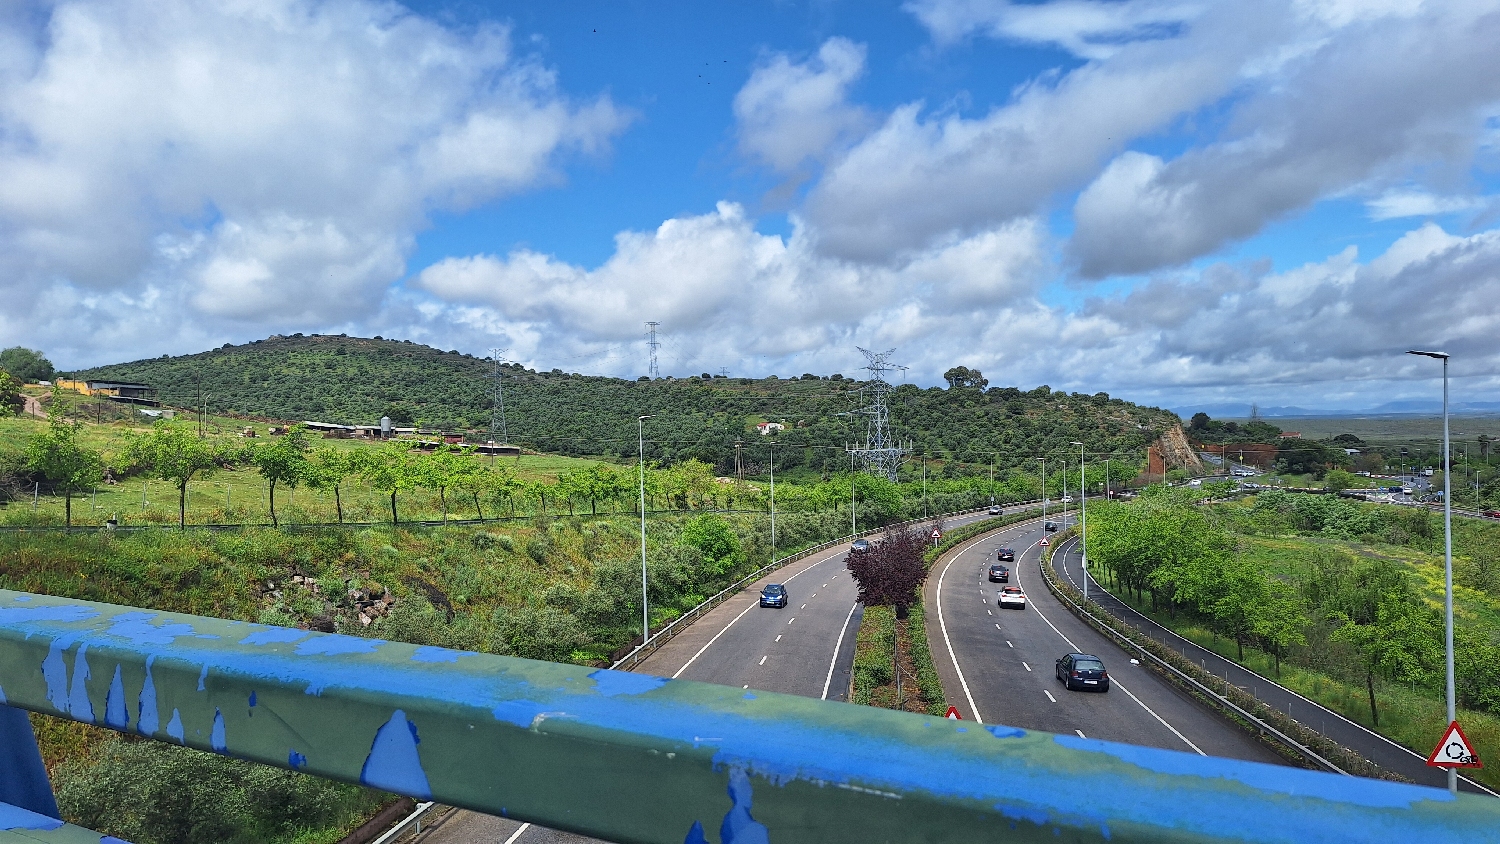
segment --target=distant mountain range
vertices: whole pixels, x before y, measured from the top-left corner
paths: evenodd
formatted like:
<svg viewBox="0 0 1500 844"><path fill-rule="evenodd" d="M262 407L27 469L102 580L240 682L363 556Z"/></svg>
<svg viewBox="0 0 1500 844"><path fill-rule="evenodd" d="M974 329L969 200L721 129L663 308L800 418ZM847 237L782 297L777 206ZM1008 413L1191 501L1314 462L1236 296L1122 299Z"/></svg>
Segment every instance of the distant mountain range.
<svg viewBox="0 0 1500 844"><path fill-rule="evenodd" d="M1406 416L1430 416L1440 414L1442 409L1441 401L1419 400L1390 401L1371 408L1359 409L1321 409L1296 406L1260 406L1257 413L1264 418ZM1216 419L1242 419L1251 416L1252 405L1247 403L1221 403L1206 405L1182 406L1169 408L1186 420L1198 412L1203 412ZM1450 415L1500 415L1500 402L1456 402L1449 405Z"/></svg>

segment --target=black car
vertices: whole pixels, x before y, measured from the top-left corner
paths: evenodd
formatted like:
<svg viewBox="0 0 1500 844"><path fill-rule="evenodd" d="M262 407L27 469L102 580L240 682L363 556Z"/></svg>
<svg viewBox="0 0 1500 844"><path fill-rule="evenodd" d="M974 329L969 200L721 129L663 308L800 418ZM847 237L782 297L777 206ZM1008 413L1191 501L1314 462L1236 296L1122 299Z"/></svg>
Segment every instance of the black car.
<svg viewBox="0 0 1500 844"><path fill-rule="evenodd" d="M760 595L760 607L766 607L785 608L788 604L788 595L784 586L780 584L770 584L762 588Z"/></svg>
<svg viewBox="0 0 1500 844"><path fill-rule="evenodd" d="M1048 532L1056 532L1058 529L1056 524L1050 521L1046 521L1044 525L1044 530Z"/></svg>
<svg viewBox="0 0 1500 844"><path fill-rule="evenodd" d="M989 567L989 572L988 576L990 582L1008 583L1010 571L1007 566L996 564Z"/></svg>
<svg viewBox="0 0 1500 844"><path fill-rule="evenodd" d="M1014 562L1015 558L1015 554L1013 549L1008 547L1004 547L997 550L997 560L1004 562Z"/></svg>
<svg viewBox="0 0 1500 844"><path fill-rule="evenodd" d="M1067 689L1109 691L1109 680L1107 672L1102 662L1097 656L1079 653L1069 653L1056 660L1056 677L1064 682Z"/></svg>

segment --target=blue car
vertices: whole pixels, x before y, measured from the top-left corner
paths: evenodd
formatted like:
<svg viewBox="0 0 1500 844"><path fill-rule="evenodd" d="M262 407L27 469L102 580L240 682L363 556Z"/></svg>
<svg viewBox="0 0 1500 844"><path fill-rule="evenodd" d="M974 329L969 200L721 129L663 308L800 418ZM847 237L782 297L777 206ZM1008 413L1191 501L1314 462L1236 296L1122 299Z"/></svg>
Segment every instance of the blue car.
<svg viewBox="0 0 1500 844"><path fill-rule="evenodd" d="M785 608L788 604L788 595L784 586L780 584L769 584L762 589L760 595L760 607Z"/></svg>

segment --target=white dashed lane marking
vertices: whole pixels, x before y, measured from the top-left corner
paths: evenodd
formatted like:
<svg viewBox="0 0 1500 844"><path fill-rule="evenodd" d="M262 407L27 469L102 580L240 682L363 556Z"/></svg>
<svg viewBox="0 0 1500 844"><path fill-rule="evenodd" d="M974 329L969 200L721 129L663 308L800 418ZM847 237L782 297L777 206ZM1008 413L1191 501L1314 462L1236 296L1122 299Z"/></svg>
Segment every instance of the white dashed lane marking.
<svg viewBox="0 0 1500 844"><path fill-rule="evenodd" d="M782 637L782 634L778 634L775 640L775 641L779 642Z"/></svg>
<svg viewBox="0 0 1500 844"><path fill-rule="evenodd" d="M1044 689L1044 693L1048 698L1050 702L1056 703L1056 699L1051 693L1050 691Z"/></svg>
<svg viewBox="0 0 1500 844"><path fill-rule="evenodd" d="M1009 647L1013 648L1014 647L1012 643L1008 640L1006 642L1008 646Z"/></svg>
<svg viewBox="0 0 1500 844"><path fill-rule="evenodd" d="M1076 730L1075 728L1075 733L1081 738L1087 738L1081 730Z"/></svg>
<svg viewBox="0 0 1500 844"><path fill-rule="evenodd" d="M1023 666L1028 672L1032 671L1031 667L1024 661L1022 662Z"/></svg>
<svg viewBox="0 0 1500 844"><path fill-rule="evenodd" d="M763 655L758 664L763 666L767 658L767 656Z"/></svg>

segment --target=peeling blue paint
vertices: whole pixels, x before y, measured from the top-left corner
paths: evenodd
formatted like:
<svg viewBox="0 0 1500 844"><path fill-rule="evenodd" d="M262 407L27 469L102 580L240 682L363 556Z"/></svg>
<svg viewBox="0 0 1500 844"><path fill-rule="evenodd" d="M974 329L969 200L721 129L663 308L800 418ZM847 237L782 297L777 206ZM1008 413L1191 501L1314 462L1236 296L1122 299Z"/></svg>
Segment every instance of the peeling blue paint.
<svg viewBox="0 0 1500 844"><path fill-rule="evenodd" d="M180 743L185 744L185 733L179 710L174 707L173 712L166 729L169 736L175 739Z"/></svg>
<svg viewBox="0 0 1500 844"><path fill-rule="evenodd" d="M288 628L271 627L253 632L241 639L237 644L246 645L265 645L295 642L311 635L309 631Z"/></svg>
<svg viewBox="0 0 1500 844"><path fill-rule="evenodd" d="M197 684L197 691L205 691L205 684L209 668L207 663L205 662L202 666Z"/></svg>
<svg viewBox="0 0 1500 844"><path fill-rule="evenodd" d="M302 656L313 655L332 655L373 653L380 645L385 644L384 640L368 639L340 634L319 634L307 640L300 642L295 649L295 653Z"/></svg>
<svg viewBox="0 0 1500 844"><path fill-rule="evenodd" d="M182 623L171 623L156 627L150 622L159 617L158 613L133 611L114 616L107 634L127 639L139 646L148 645L171 645L177 637L198 636L190 624Z"/></svg>
<svg viewBox="0 0 1500 844"><path fill-rule="evenodd" d="M101 615L97 610L86 606L72 604L26 608L0 608L0 625L8 626L30 622L56 622L71 623L85 621Z"/></svg>
<svg viewBox="0 0 1500 844"><path fill-rule="evenodd" d="M695 820L684 840L684 844L709 844L706 838L705 832L701 823Z"/></svg>
<svg viewBox="0 0 1500 844"><path fill-rule="evenodd" d="M47 689L46 697L60 713L68 713L67 671L63 653L78 638L76 634L59 635L49 643L48 652L41 665L44 680Z"/></svg>
<svg viewBox="0 0 1500 844"><path fill-rule="evenodd" d="M752 805L752 787L748 776L744 770L739 768L732 768L729 773L728 793L732 801L732 808L726 813L720 828L720 836L722 844L769 844L769 834L766 827L753 819L750 812Z"/></svg>
<svg viewBox="0 0 1500 844"><path fill-rule="evenodd" d="M461 652L433 646L421 646L413 653L411 660L415 662L428 663L456 663L459 657L475 655L471 652Z"/></svg>
<svg viewBox="0 0 1500 844"><path fill-rule="evenodd" d="M1416 785L1352 777L1329 776L1318 772L1265 765L1248 765L1234 760L1177 753L1160 749L1059 735L1052 739L1059 745L1077 750L1102 753L1147 770L1168 775L1231 780L1261 791L1321 799L1377 808L1405 808L1429 800L1451 801L1455 799L1449 792Z"/></svg>
<svg viewBox="0 0 1500 844"><path fill-rule="evenodd" d="M13 600L19 602L28 602L32 600L30 595L16 595Z"/></svg>
<svg viewBox="0 0 1500 844"><path fill-rule="evenodd" d="M289 767L299 770L305 767L307 761L306 756L294 749L289 752L288 759L288 763Z"/></svg>
<svg viewBox="0 0 1500 844"><path fill-rule="evenodd" d="M249 696L248 700L248 704L250 708L254 708L257 704L257 697L256 692L252 690Z"/></svg>
<svg viewBox="0 0 1500 844"><path fill-rule="evenodd" d="M136 730L143 735L154 735L159 728L159 719L157 697L152 671L155 655L149 655L145 663L145 677L138 701L139 717Z"/></svg>
<svg viewBox="0 0 1500 844"><path fill-rule="evenodd" d="M1022 738L1026 736L1026 731L1022 729L1018 728L1001 725L986 725L985 730L997 738Z"/></svg>
<svg viewBox="0 0 1500 844"><path fill-rule="evenodd" d="M3 686L0 686L0 705L8 704L8 702L3 689Z"/></svg>
<svg viewBox="0 0 1500 844"><path fill-rule="evenodd" d="M224 719L220 710L216 707L210 738L210 745L214 751L223 754L227 754L227 743Z"/></svg>
<svg viewBox="0 0 1500 844"><path fill-rule="evenodd" d="M993 808L1004 816L1015 820L1026 821L1039 826L1045 826L1049 821L1050 815L1045 810L1010 804L996 804Z"/></svg>
<svg viewBox="0 0 1500 844"><path fill-rule="evenodd" d="M88 695L87 682L91 675L86 658L88 643L84 642L79 647L75 660L71 684L68 697L68 712L73 717L91 724L95 722L91 701Z"/></svg>
<svg viewBox="0 0 1500 844"><path fill-rule="evenodd" d="M667 679L649 675L603 669L599 669L587 675L595 682L595 690L608 698L618 695L634 695L649 692L667 683Z"/></svg>
<svg viewBox="0 0 1500 844"><path fill-rule="evenodd" d="M107 726L122 731L128 728L129 720L128 708L125 699L125 692L122 679L122 666L117 664L106 698L105 722Z"/></svg>
<svg viewBox="0 0 1500 844"><path fill-rule="evenodd" d="M742 697L742 699L749 700L753 700L757 699L756 695L750 692L746 692Z"/></svg>
<svg viewBox="0 0 1500 844"><path fill-rule="evenodd" d="M362 784L391 791L424 800L431 799L430 785L422 767L417 747L419 740L415 724L409 720L403 710L397 709L388 721L377 730L370 752L361 770L360 780Z"/></svg>
<svg viewBox="0 0 1500 844"><path fill-rule="evenodd" d="M43 815L12 805L0 802L0 831L18 830L50 831L63 826L63 821Z"/></svg>

